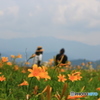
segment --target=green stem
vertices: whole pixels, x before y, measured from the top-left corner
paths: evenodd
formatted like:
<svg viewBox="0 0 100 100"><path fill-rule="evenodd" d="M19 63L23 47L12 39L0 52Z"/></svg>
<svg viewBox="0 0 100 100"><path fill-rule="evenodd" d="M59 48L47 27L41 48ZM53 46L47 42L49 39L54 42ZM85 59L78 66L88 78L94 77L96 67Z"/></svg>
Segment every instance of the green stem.
<svg viewBox="0 0 100 100"><path fill-rule="evenodd" d="M27 88L27 93L28 93L31 86L32 80L33 77L32 76L29 82L29 86Z"/></svg>

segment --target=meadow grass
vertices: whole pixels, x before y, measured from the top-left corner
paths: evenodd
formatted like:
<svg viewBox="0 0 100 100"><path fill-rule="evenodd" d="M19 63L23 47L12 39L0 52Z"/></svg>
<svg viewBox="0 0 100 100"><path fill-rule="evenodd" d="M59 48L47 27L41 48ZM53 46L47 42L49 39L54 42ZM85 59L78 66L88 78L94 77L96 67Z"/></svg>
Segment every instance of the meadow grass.
<svg viewBox="0 0 100 100"><path fill-rule="evenodd" d="M100 71L99 69L95 70L91 70L77 69L71 70L63 68L59 68L55 69L56 66L48 67L47 68L48 75L52 78L51 79L45 80L45 78L43 79L38 80L36 77L29 77L27 76L31 73L27 70L30 69L32 69L25 66L20 66L16 64L18 63L13 62L12 65L8 65L7 62L2 62L2 58L0 61L0 77L3 75L5 78L5 80L0 80L0 100L99 100L100 96L100 90L96 90L99 86L100 88ZM70 93L71 91L78 92L97 92L98 94L98 96L87 96L83 98L77 99L68 99L67 96L71 94ZM81 74L82 78L80 80L74 81L73 82L69 79L68 74L70 74L73 72L81 72ZM65 76L67 80L63 82L59 82L58 79L59 74L64 75L66 75ZM19 86L17 85L21 84L24 80L28 82L29 85L25 85ZM61 71L61 69L64 69L64 71ZM23 71L24 69L24 73Z"/></svg>

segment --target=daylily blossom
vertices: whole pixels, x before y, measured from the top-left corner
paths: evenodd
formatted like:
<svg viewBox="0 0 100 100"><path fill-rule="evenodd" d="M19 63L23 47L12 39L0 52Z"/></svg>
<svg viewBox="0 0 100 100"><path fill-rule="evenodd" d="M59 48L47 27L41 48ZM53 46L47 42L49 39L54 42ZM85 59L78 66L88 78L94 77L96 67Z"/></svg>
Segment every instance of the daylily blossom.
<svg viewBox="0 0 100 100"><path fill-rule="evenodd" d="M13 64L10 62L6 62L8 63L6 64L11 66Z"/></svg>
<svg viewBox="0 0 100 100"><path fill-rule="evenodd" d="M81 80L82 76L78 75L76 75L77 79L77 80Z"/></svg>
<svg viewBox="0 0 100 100"><path fill-rule="evenodd" d="M7 62L8 61L8 57L0 57L2 58L2 62Z"/></svg>
<svg viewBox="0 0 100 100"><path fill-rule="evenodd" d="M48 72L46 72L46 68L44 67L38 67L35 63L32 68L33 69L28 69L29 72L32 72L27 76L30 77L36 77L39 81L41 77L42 78L45 78L47 81L47 79L51 79L49 75L48 76Z"/></svg>
<svg viewBox="0 0 100 100"><path fill-rule="evenodd" d="M24 80L21 84L17 85L20 86L25 86L29 85L27 81Z"/></svg>
<svg viewBox="0 0 100 100"><path fill-rule="evenodd" d="M38 88L37 84L34 88L33 93L35 96L38 92Z"/></svg>
<svg viewBox="0 0 100 100"><path fill-rule="evenodd" d="M59 82L65 82L67 79L66 80L65 75L63 75L59 74L58 79Z"/></svg>
<svg viewBox="0 0 100 100"><path fill-rule="evenodd" d="M20 54L15 57L17 58L22 58L22 55Z"/></svg>
<svg viewBox="0 0 100 100"><path fill-rule="evenodd" d="M81 72L75 72L71 74L68 74L69 80L71 80L73 82L79 80L81 80L82 76L80 76Z"/></svg>
<svg viewBox="0 0 100 100"><path fill-rule="evenodd" d="M6 79L3 74L1 77L0 75L0 81L5 81Z"/></svg>
<svg viewBox="0 0 100 100"><path fill-rule="evenodd" d="M80 72L76 72L72 73L72 75L80 75L82 73Z"/></svg>
<svg viewBox="0 0 100 100"><path fill-rule="evenodd" d="M100 87L97 88L95 89L100 91Z"/></svg>
<svg viewBox="0 0 100 100"><path fill-rule="evenodd" d="M83 66L86 64L84 62L80 64Z"/></svg>
<svg viewBox="0 0 100 100"><path fill-rule="evenodd" d="M69 80L73 81L71 82L77 81L77 76L72 75L68 74Z"/></svg>
<svg viewBox="0 0 100 100"><path fill-rule="evenodd" d="M26 65L29 65L31 63L29 62L25 62Z"/></svg>
<svg viewBox="0 0 100 100"><path fill-rule="evenodd" d="M12 55L9 57L14 58L15 58L15 55Z"/></svg>
<svg viewBox="0 0 100 100"><path fill-rule="evenodd" d="M19 69L18 65L15 65L14 68L14 70L18 70Z"/></svg>
<svg viewBox="0 0 100 100"><path fill-rule="evenodd" d="M65 72L65 70L63 69L59 70L62 72Z"/></svg>
<svg viewBox="0 0 100 100"><path fill-rule="evenodd" d="M86 97L85 95L81 96L78 95L72 96L69 95L67 99L71 99L72 100L72 99L77 100L75 99Z"/></svg>
<svg viewBox="0 0 100 100"><path fill-rule="evenodd" d="M0 63L0 68L4 67L3 66L3 63L1 61Z"/></svg>
<svg viewBox="0 0 100 100"><path fill-rule="evenodd" d="M20 72L24 73L28 72L24 69Z"/></svg>

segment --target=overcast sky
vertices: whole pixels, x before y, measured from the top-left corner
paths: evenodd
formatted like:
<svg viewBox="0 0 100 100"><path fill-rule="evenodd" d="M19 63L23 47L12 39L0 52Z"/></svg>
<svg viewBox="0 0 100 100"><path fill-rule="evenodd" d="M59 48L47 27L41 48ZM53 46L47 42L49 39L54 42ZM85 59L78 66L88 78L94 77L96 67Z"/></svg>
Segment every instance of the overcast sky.
<svg viewBox="0 0 100 100"><path fill-rule="evenodd" d="M73 40L82 42L87 44L94 45L100 45L100 0L0 0L0 38L8 39L13 38L25 38L29 37L46 36L51 36L68 40Z"/></svg>

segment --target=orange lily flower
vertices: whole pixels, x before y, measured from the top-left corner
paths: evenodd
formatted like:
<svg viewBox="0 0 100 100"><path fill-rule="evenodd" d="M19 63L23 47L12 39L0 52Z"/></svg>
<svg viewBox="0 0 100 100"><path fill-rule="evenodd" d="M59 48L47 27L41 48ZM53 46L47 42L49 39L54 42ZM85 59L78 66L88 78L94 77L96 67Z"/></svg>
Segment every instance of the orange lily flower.
<svg viewBox="0 0 100 100"><path fill-rule="evenodd" d="M78 77L73 75L72 75L68 74L69 80L71 80L73 82L79 79L76 78Z"/></svg>
<svg viewBox="0 0 100 100"><path fill-rule="evenodd" d="M72 96L69 95L67 99L75 99L75 100L79 98L86 97L85 95L81 96L78 95Z"/></svg>
<svg viewBox="0 0 100 100"><path fill-rule="evenodd" d="M32 68L33 69L28 69L29 72L32 72L27 76L30 77L36 77L39 81L41 77L42 78L45 78L47 81L47 79L51 79L49 75L48 76L48 72L46 72L46 68L44 67L38 67L35 63Z"/></svg>
<svg viewBox="0 0 100 100"><path fill-rule="evenodd" d="M39 81L40 77L40 72L41 68L39 67L38 69L38 67L35 63L32 68L33 69L28 69L29 72L32 72L27 76L30 77L36 77Z"/></svg>
<svg viewBox="0 0 100 100"><path fill-rule="evenodd" d="M6 62L8 63L6 64L11 66L13 64L10 62Z"/></svg>
<svg viewBox="0 0 100 100"><path fill-rule="evenodd" d="M24 69L20 72L24 73L28 72Z"/></svg>
<svg viewBox="0 0 100 100"><path fill-rule="evenodd" d="M65 70L63 69L59 70L62 72L65 72Z"/></svg>
<svg viewBox="0 0 100 100"><path fill-rule="evenodd" d="M58 74L60 75L56 77L60 78L57 80L60 82L65 82L67 79L66 80L65 75Z"/></svg>
<svg viewBox="0 0 100 100"><path fill-rule="evenodd" d="M31 63L29 62L25 62L26 65L29 65Z"/></svg>
<svg viewBox="0 0 100 100"><path fill-rule="evenodd" d="M80 72L76 72L72 73L72 75L80 75L82 73Z"/></svg>
<svg viewBox="0 0 100 100"><path fill-rule="evenodd" d="M5 81L6 79L3 74L1 77L0 75L0 81Z"/></svg>
<svg viewBox="0 0 100 100"><path fill-rule="evenodd" d="M15 65L14 68L14 70L18 70L19 69L18 65Z"/></svg>
<svg viewBox="0 0 100 100"><path fill-rule="evenodd" d="M20 54L15 57L17 58L22 58L22 55Z"/></svg>
<svg viewBox="0 0 100 100"><path fill-rule="evenodd" d="M29 85L27 81L23 80L25 81L18 85L19 86L25 86Z"/></svg>
<svg viewBox="0 0 100 100"><path fill-rule="evenodd" d="M45 80L50 79L52 78L49 76L48 77L48 72L41 72L40 74L40 78L45 78Z"/></svg>
<svg viewBox="0 0 100 100"><path fill-rule="evenodd" d="M76 75L77 79L77 80L81 80L82 76L78 75Z"/></svg>
<svg viewBox="0 0 100 100"><path fill-rule="evenodd" d="M95 89L100 91L100 87L97 88Z"/></svg>
<svg viewBox="0 0 100 100"><path fill-rule="evenodd" d="M2 62L7 62L8 61L8 57L2 57Z"/></svg>
<svg viewBox="0 0 100 100"><path fill-rule="evenodd" d="M4 67L3 66L3 63L1 61L0 63L0 68Z"/></svg>
<svg viewBox="0 0 100 100"><path fill-rule="evenodd" d="M14 58L15 58L15 55L12 55L9 57Z"/></svg>

